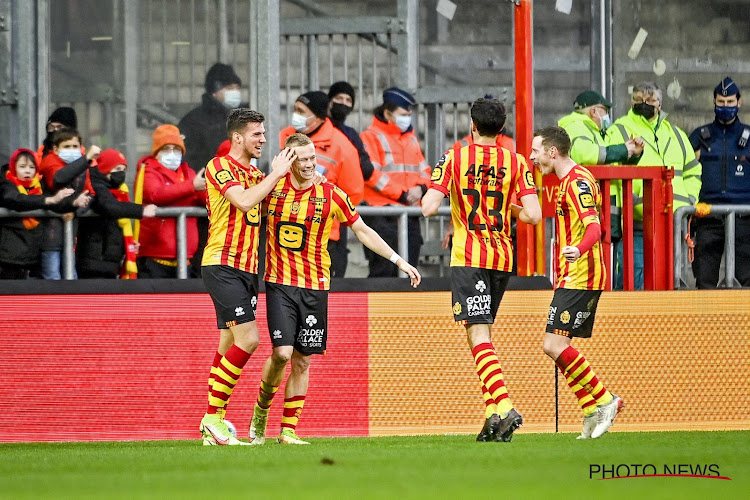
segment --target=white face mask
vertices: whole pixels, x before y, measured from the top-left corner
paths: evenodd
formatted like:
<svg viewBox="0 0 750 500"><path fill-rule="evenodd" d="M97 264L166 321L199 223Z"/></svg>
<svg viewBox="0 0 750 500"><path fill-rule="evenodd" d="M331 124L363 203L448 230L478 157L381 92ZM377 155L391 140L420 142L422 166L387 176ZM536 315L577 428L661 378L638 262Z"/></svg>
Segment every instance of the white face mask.
<svg viewBox="0 0 750 500"><path fill-rule="evenodd" d="M224 91L223 99L223 103L226 108L230 109L234 109L238 107L241 103L241 93L239 89L229 89Z"/></svg>
<svg viewBox="0 0 750 500"><path fill-rule="evenodd" d="M412 116L408 115L395 115L395 123L399 130L403 133L407 131L411 125Z"/></svg>
<svg viewBox="0 0 750 500"><path fill-rule="evenodd" d="M605 114L599 116L601 123L601 127L600 127L602 132L606 131L611 125L612 123L609 113L605 113Z"/></svg>
<svg viewBox="0 0 750 500"><path fill-rule="evenodd" d="M82 157L82 151L78 148L67 148L63 149L59 149L57 155L67 164L71 163Z"/></svg>
<svg viewBox="0 0 750 500"><path fill-rule="evenodd" d="M182 159L182 154L174 151L170 152L159 154L159 161L163 166L172 171L176 171L179 167L181 163Z"/></svg>
<svg viewBox="0 0 750 500"><path fill-rule="evenodd" d="M291 124L297 132L301 132L305 131L308 127L308 122L312 119L314 119L314 115L310 116L311 117L306 117L297 113L293 113L291 121Z"/></svg>

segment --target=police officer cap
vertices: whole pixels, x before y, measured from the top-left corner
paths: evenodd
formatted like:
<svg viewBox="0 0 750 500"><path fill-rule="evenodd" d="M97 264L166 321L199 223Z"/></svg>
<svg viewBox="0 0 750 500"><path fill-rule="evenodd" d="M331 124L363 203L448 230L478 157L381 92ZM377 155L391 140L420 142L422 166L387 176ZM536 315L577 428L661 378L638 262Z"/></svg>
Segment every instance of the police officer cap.
<svg viewBox="0 0 750 500"><path fill-rule="evenodd" d="M583 109L595 105L602 105L609 109L612 107L612 103L599 93L593 90L587 90L577 96L574 102L574 109L577 110Z"/></svg>
<svg viewBox="0 0 750 500"><path fill-rule="evenodd" d="M728 76L720 82L714 89L714 98L718 95L724 96L724 97L736 95L739 99L740 95L740 90L736 83Z"/></svg>
<svg viewBox="0 0 750 500"><path fill-rule="evenodd" d="M416 105L416 100L411 94L397 87L391 87L383 91L383 103L392 103L407 110L411 109L412 106Z"/></svg>

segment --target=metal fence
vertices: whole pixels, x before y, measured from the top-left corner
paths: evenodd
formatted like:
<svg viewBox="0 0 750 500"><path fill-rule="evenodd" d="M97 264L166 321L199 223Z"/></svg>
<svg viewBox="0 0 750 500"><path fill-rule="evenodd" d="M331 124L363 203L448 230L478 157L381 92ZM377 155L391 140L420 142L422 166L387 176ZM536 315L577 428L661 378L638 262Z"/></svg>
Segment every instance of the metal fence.
<svg viewBox="0 0 750 500"><path fill-rule="evenodd" d="M735 215L740 214L745 215L750 214L750 205L718 205L711 205L711 215L719 215L724 217L725 237L723 258L724 262L724 275L719 284L729 288L742 287L735 276ZM695 207L687 206L675 209L673 226L674 236L674 288L679 289L688 285L687 278L689 272L687 259L685 258L687 251L686 237L688 229L688 218L696 213Z"/></svg>

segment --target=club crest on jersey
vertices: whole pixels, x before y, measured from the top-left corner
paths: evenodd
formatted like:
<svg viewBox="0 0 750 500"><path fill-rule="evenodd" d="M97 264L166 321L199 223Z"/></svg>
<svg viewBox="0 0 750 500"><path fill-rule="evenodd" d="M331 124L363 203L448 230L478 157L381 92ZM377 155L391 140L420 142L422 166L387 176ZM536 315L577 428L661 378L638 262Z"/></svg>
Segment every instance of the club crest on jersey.
<svg viewBox="0 0 750 500"><path fill-rule="evenodd" d="M460 303L459 302L455 302L455 303L453 306L453 314L457 316L461 314L462 310L462 307Z"/></svg>
<svg viewBox="0 0 750 500"><path fill-rule="evenodd" d="M571 317L569 311L565 310L560 314L560 321L564 324L568 324L570 321Z"/></svg>
<svg viewBox="0 0 750 500"><path fill-rule="evenodd" d="M292 202L291 209L291 213L294 215L298 214L300 209L300 202L296 200Z"/></svg>

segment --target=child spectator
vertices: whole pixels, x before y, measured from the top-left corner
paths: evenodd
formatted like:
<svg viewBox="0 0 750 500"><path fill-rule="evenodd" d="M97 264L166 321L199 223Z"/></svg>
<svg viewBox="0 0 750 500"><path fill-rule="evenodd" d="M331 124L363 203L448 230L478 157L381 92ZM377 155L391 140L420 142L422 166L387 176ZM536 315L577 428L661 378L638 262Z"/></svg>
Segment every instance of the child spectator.
<svg viewBox="0 0 750 500"><path fill-rule="evenodd" d="M85 207L95 193L90 181L89 169L93 160L98 156L100 150L99 146L92 145L87 154L83 155L81 144L81 137L76 129L61 129L54 133L52 140L52 151L42 160L39 170L43 180L44 188L49 192L53 192L61 188L68 187L73 188L77 201L76 206ZM44 225L45 240L42 251L42 277L46 279L61 279L61 254L63 243L63 228L62 221L58 219L48 219ZM72 220L75 214L71 212L63 215L63 221Z"/></svg>
<svg viewBox="0 0 750 500"><path fill-rule="evenodd" d="M128 187L125 183L127 160L121 152L113 149L106 149L97 156L97 167L90 170L91 183L96 193L90 207L102 217L88 217L79 219L78 238L76 250L76 266L79 278L113 278L132 279L137 277L136 258L138 247L134 240L131 219L138 219L155 216L156 205L142 205L130 202Z"/></svg>
<svg viewBox="0 0 750 500"><path fill-rule="evenodd" d="M8 165L4 165L0 171L0 206L17 211L26 211L46 208L58 211L71 211L74 190L69 188L60 189L54 196L44 196L37 169L34 153L28 149L18 149L12 154ZM40 263L43 234L39 219L32 217L16 218L0 218L0 279L24 279L36 274Z"/></svg>
<svg viewBox="0 0 750 500"><path fill-rule="evenodd" d="M169 124L158 126L153 134L152 155L144 158L139 162L140 167L136 181L136 202L151 203L159 207L180 206L205 206L205 196L206 182L204 175L205 168L201 168L197 174L182 159L185 152L184 142L177 127ZM176 218L157 218L142 220L137 240L141 243L137 263L140 278L177 278ZM196 218L190 216L187 220L187 261L195 254L198 244L198 231Z"/></svg>

